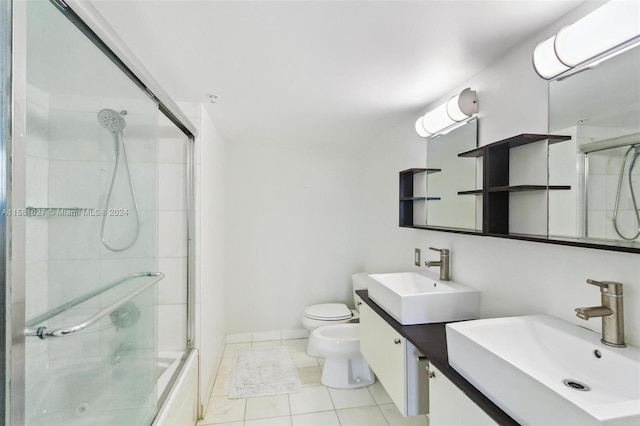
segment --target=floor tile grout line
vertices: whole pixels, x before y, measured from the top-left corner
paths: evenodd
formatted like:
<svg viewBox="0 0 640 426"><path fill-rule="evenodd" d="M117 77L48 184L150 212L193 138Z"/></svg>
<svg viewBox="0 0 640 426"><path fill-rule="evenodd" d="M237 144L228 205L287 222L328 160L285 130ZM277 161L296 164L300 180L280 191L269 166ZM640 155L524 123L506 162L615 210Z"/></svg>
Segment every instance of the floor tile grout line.
<svg viewBox="0 0 640 426"><path fill-rule="evenodd" d="M287 393L288 406L289 406L290 425L292 425L293 421L292 416L293 416L292 412L291 405L290 393Z"/></svg>
<svg viewBox="0 0 640 426"><path fill-rule="evenodd" d="M375 380L374 383L368 386L367 385L367 390L372 398L376 404L377 406L378 404L378 403L375 397L371 391L371 387L376 384Z"/></svg>
<svg viewBox="0 0 640 426"><path fill-rule="evenodd" d="M243 422L243 426L246 421L247 421L246 416L247 418L247 411L248 403L247 398L244 398L245 403L244 406Z"/></svg>
<svg viewBox="0 0 640 426"><path fill-rule="evenodd" d="M336 411L336 418L337 416L337 409L335 403L331 394L330 388L325 386L326 389L328 394L334 411Z"/></svg>
<svg viewBox="0 0 640 426"><path fill-rule="evenodd" d="M382 410L379 405L377 405L375 406L379 409L378 410L382 416L386 424L390 426L389 420L387 418Z"/></svg>

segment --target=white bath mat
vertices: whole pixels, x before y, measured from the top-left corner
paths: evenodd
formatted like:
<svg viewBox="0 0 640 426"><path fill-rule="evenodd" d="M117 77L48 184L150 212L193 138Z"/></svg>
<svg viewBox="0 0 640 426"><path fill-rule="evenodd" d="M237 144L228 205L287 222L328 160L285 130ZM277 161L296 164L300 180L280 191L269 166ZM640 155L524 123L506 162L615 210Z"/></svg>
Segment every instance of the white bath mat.
<svg viewBox="0 0 640 426"><path fill-rule="evenodd" d="M286 347L275 347L271 348L245 349L239 351L236 364L233 369L229 387L228 397L233 399L238 398L248 398L283 394L300 391L301 385L298 372L291 355Z"/></svg>

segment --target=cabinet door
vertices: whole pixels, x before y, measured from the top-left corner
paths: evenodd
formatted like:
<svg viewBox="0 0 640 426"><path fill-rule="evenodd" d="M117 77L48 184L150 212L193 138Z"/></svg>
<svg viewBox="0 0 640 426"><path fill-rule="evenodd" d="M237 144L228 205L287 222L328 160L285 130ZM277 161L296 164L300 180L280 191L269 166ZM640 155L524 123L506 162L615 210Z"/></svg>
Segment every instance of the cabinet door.
<svg viewBox="0 0 640 426"><path fill-rule="evenodd" d="M407 416L406 390L405 377L406 373L405 366L405 354L406 340L399 334L368 306L363 303L360 310L360 351L393 401L403 414Z"/></svg>
<svg viewBox="0 0 640 426"><path fill-rule="evenodd" d="M460 390L452 383L436 368L430 365L429 369L433 373L429 380L429 390L430 426L495 426L498 424L492 419Z"/></svg>

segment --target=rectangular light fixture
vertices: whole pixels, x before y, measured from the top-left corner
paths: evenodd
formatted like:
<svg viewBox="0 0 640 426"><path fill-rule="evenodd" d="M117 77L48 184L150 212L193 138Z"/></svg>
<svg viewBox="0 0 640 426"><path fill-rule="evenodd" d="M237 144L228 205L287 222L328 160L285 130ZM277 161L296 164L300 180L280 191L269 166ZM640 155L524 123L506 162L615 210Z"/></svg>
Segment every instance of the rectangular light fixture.
<svg viewBox="0 0 640 426"><path fill-rule="evenodd" d="M477 92L467 88L459 94L452 97L445 103L439 106L418 119L415 124L415 128L418 135L424 138L435 136L469 118L478 112L478 105Z"/></svg>
<svg viewBox="0 0 640 426"><path fill-rule="evenodd" d="M538 44L534 51L533 62L536 71L543 79L551 79L575 67L604 54L640 41L640 1L634 0L612 0L578 21L561 29L556 35Z"/></svg>

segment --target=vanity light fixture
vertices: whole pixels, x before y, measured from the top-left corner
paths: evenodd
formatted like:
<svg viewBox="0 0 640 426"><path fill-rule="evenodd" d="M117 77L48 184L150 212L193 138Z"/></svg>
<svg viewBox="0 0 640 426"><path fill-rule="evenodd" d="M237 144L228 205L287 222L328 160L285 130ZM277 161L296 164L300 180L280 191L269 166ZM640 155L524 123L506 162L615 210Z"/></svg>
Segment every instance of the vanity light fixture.
<svg viewBox="0 0 640 426"><path fill-rule="evenodd" d="M463 124L478 111L478 105L477 92L467 88L459 94L452 97L445 103L439 106L418 119L415 124L415 128L418 135L424 138L437 136Z"/></svg>
<svg viewBox="0 0 640 426"><path fill-rule="evenodd" d="M533 59L534 69L543 78L549 80L581 64L605 54L613 53L620 48L627 48L631 45L640 42L640 2L625 0L612 0L601 7L574 23L561 29L556 35L538 44L534 50Z"/></svg>

